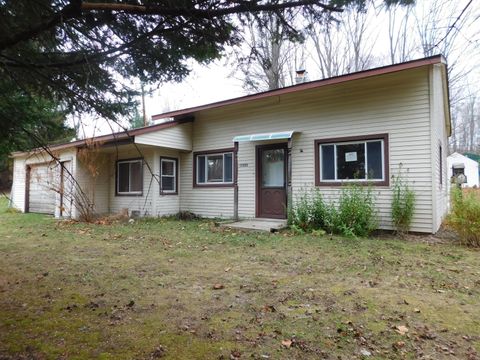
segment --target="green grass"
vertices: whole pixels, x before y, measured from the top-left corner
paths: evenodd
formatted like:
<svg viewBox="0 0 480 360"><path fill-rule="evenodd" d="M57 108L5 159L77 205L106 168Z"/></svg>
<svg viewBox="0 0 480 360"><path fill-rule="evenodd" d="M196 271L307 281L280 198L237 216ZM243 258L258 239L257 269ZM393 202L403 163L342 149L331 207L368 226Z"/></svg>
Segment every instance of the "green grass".
<svg viewBox="0 0 480 360"><path fill-rule="evenodd" d="M306 235L245 233L218 229L209 221L144 220L129 224L99 225L56 221L48 216L6 212L6 201L1 199L0 207L0 358L77 359L149 359L158 346L163 346L165 359L229 359L233 351L244 359L266 356L272 359L362 358L361 350L369 350L372 358L414 359L423 356L431 359L476 357L480 349L480 252L450 244L428 244L409 241L375 238L357 240ZM394 330L399 325L408 326L409 333L403 336ZM289 348L282 345L282 340L294 340ZM214 291L213 284L224 284L224 289Z"/></svg>

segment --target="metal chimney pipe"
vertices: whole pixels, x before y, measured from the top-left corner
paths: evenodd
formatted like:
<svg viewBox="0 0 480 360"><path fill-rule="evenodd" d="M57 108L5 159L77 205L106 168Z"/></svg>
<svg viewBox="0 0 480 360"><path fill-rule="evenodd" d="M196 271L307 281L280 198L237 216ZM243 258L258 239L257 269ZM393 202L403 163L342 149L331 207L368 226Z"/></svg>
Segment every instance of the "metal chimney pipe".
<svg viewBox="0 0 480 360"><path fill-rule="evenodd" d="M302 69L296 71L295 83L298 84L304 83L306 81L306 77L305 76L306 70Z"/></svg>

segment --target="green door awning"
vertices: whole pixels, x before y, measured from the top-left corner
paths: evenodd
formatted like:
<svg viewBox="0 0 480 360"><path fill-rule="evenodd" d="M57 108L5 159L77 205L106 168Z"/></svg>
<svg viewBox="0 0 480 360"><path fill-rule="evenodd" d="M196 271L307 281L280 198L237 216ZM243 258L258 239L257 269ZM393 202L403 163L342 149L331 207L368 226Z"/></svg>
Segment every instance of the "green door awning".
<svg viewBox="0 0 480 360"><path fill-rule="evenodd" d="M272 140L285 139L290 139L295 131L285 131L283 132L264 133L258 134L244 135L236 136L233 138L233 142L237 142L258 141Z"/></svg>

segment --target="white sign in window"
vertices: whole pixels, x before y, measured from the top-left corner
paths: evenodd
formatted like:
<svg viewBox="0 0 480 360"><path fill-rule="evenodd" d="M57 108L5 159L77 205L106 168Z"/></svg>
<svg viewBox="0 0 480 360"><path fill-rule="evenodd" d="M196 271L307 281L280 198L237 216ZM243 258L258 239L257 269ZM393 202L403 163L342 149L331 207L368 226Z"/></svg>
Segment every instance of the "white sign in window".
<svg viewBox="0 0 480 360"><path fill-rule="evenodd" d="M348 162L352 162L357 161L357 152L346 152L345 155L345 161Z"/></svg>

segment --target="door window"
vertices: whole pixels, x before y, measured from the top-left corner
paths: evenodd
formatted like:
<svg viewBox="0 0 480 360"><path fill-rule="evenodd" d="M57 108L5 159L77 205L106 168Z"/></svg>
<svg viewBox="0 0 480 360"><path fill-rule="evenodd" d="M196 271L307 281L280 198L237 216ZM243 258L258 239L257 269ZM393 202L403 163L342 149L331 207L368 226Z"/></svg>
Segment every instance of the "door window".
<svg viewBox="0 0 480 360"><path fill-rule="evenodd" d="M262 187L284 187L285 181L285 154L284 149L270 149L268 150L263 150L262 155Z"/></svg>

